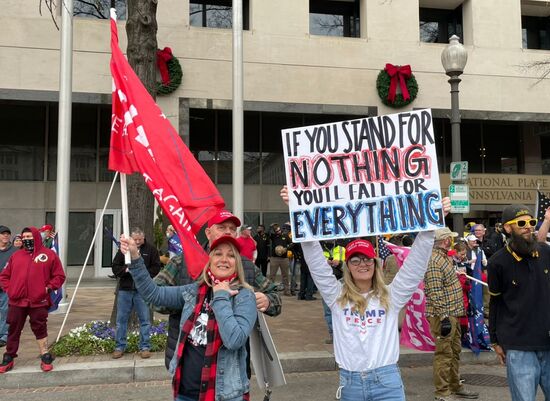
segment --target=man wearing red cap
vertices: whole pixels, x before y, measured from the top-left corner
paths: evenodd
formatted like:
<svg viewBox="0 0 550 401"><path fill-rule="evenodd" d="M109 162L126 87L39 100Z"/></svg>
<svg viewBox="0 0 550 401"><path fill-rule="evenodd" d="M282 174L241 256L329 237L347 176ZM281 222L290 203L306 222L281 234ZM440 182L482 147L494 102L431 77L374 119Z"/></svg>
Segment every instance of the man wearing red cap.
<svg viewBox="0 0 550 401"><path fill-rule="evenodd" d="M55 232L53 230L53 226L49 224L46 224L39 229L43 243L43 244L46 248L51 249L52 247L53 240L55 236Z"/></svg>
<svg viewBox="0 0 550 401"><path fill-rule="evenodd" d="M281 312L282 302L275 285L261 273L260 269L256 266L247 258L241 255L246 281L254 287L256 299L257 309L269 316L278 316ZM205 234L208 240L207 248L214 241L222 236L227 235L235 238L237 234L237 229L241 224L240 220L230 212L226 210L220 210L217 214L210 219L207 224L208 226L205 230ZM178 255L170 260L169 262L154 279L155 283L168 286L183 285L192 282L191 278L188 276L185 261L182 255ZM167 369L172 358L178 338L180 318L180 312L168 311L156 308L156 310L162 313L169 313L169 327L166 351L165 352L165 362Z"/></svg>

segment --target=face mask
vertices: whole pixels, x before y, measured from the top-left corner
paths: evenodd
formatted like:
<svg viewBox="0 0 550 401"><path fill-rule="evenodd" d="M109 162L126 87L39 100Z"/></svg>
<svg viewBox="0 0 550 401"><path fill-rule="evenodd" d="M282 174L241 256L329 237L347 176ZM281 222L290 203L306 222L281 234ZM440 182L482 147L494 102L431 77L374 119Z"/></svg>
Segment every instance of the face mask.
<svg viewBox="0 0 550 401"><path fill-rule="evenodd" d="M33 251L34 249L34 240L32 239L22 239L23 245L24 248L29 251Z"/></svg>

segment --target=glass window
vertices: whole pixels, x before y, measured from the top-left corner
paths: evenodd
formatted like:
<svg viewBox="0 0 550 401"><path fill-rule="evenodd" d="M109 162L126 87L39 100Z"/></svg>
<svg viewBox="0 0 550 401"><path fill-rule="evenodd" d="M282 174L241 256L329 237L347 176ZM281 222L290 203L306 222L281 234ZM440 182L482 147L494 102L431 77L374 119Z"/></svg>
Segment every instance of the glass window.
<svg viewBox="0 0 550 401"><path fill-rule="evenodd" d="M419 12L420 42L437 43L448 43L448 39L453 35L459 36L462 43L463 37L462 12L462 5L453 10L449 10L428 8L420 8Z"/></svg>
<svg viewBox="0 0 550 401"><path fill-rule="evenodd" d="M512 174L516 174L521 173L520 168L520 155L521 151L520 134L520 125L516 123L494 122L488 121L482 123L483 135L483 150L482 155L484 167L483 173Z"/></svg>
<svg viewBox="0 0 550 401"><path fill-rule="evenodd" d="M550 50L550 17L542 17L522 16L522 44L523 48L532 49Z"/></svg>
<svg viewBox="0 0 550 401"><path fill-rule="evenodd" d="M190 0L189 4L190 24L192 26L216 28L224 28L228 29L232 28L232 0ZM249 0L243 0L243 30L249 30Z"/></svg>
<svg viewBox="0 0 550 401"><path fill-rule="evenodd" d="M76 17L90 18L105 19L110 19L110 14L111 0L74 0L73 5L73 15ZM121 20L126 19L126 0L115 0L115 6L117 14L117 19Z"/></svg>
<svg viewBox="0 0 550 401"><path fill-rule="evenodd" d="M542 167L542 174L550 174L550 130L544 135L540 136L541 161Z"/></svg>
<svg viewBox="0 0 550 401"><path fill-rule="evenodd" d="M360 37L360 9L359 0L344 1L332 0L309 0L309 16L310 34L315 35L346 37Z"/></svg>
<svg viewBox="0 0 550 401"><path fill-rule="evenodd" d="M260 184L260 164L262 156L261 152L260 143L261 138L260 113L258 112L244 112L244 184Z"/></svg>
<svg viewBox="0 0 550 401"><path fill-rule="evenodd" d="M277 224L281 226L285 223L290 221L290 218L289 213L267 212L263 214L263 222L262 224L266 227L266 231L269 231L272 224Z"/></svg>
<svg viewBox="0 0 550 401"><path fill-rule="evenodd" d="M451 150L452 152L452 147L450 125L449 119L439 118L433 118L433 125L434 133L436 144L436 150L438 165L438 169L440 173L448 173L452 159Z"/></svg>
<svg viewBox="0 0 550 401"><path fill-rule="evenodd" d="M108 182L112 182L115 172L108 170L108 164L110 145L111 116L111 106L106 105L104 106L100 106L99 131L99 181Z"/></svg>
<svg viewBox="0 0 550 401"><path fill-rule="evenodd" d="M282 145L282 137L281 130L283 129L304 126L303 114L279 113L267 113L262 113L262 183L270 185L282 185L286 183L284 164L284 159Z"/></svg>
<svg viewBox="0 0 550 401"><path fill-rule="evenodd" d="M82 266L86 258L93 236L95 228L95 212L69 212L69 219L68 243L67 260L67 265L73 265ZM55 212L46 212L46 223L55 227ZM93 249L88 260L88 265L94 265L94 253Z"/></svg>
<svg viewBox="0 0 550 401"><path fill-rule="evenodd" d="M96 182L97 146L98 122L98 106L91 104L73 104L72 114L71 141L71 181L86 182ZM57 176L57 154L58 132L58 107L55 105L50 108L50 126L48 148L48 180L55 181Z"/></svg>
<svg viewBox="0 0 550 401"><path fill-rule="evenodd" d="M44 179L45 137L46 127L46 106L37 104L15 103L7 103L1 102L0 107L0 160L0 180L21 180L40 181Z"/></svg>

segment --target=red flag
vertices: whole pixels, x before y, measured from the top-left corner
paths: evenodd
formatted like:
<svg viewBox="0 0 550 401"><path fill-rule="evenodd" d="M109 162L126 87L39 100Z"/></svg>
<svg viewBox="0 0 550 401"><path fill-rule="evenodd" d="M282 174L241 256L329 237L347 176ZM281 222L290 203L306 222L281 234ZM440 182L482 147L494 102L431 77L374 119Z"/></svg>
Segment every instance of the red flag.
<svg viewBox="0 0 550 401"><path fill-rule="evenodd" d="M113 80L111 141L109 159L109 169L128 174L136 172L142 174L149 188L176 230L181 240L188 271L191 277L197 277L207 262L207 255L197 241L195 235L200 229L219 209L224 207L224 201L217 189L139 80L119 48L116 15L112 9L111 14L111 71Z"/></svg>

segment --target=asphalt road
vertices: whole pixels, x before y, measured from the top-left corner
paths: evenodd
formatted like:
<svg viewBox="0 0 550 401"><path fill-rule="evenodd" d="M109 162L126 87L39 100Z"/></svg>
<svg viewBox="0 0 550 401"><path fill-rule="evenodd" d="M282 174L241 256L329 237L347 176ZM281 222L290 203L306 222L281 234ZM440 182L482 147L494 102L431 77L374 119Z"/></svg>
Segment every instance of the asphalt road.
<svg viewBox="0 0 550 401"><path fill-rule="evenodd" d="M127 384L91 385L10 390L0 390L0 400L6 401L150 401L171 400L171 390L169 381L158 381ZM275 401L333 401L338 382L337 372L320 372L318 373L300 373L287 375L287 386L275 389L271 399ZM484 385L471 385L469 388L480 393L479 401L507 401L511 400L507 387L502 386L505 375L505 371L503 367L495 365L466 365L461 368L461 374L473 380L491 382ZM416 401L426 401L433 400L432 367L406 367L401 369L406 388L407 400ZM263 396L254 381L252 392L252 401L263 401ZM536 401L543 401L544 397L540 390Z"/></svg>

